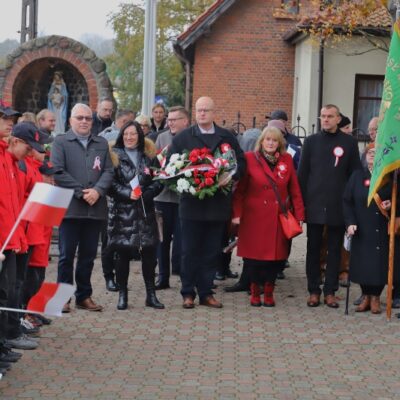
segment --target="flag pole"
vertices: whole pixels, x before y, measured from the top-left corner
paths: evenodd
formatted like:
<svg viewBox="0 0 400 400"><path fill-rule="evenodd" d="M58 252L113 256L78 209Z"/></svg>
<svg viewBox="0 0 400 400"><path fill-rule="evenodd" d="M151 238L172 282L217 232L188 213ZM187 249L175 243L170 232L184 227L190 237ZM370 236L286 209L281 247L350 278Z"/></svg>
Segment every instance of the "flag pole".
<svg viewBox="0 0 400 400"><path fill-rule="evenodd" d="M139 197L141 197L141 201L144 215L145 219L147 219L147 217L145 209L144 201L142 195Z"/></svg>
<svg viewBox="0 0 400 400"><path fill-rule="evenodd" d="M397 197L397 190L398 186L397 182L398 174L398 168L394 172L392 188L391 209L389 228L389 256L388 275L386 308L386 312L387 322L391 321L392 307L392 301L393 279L394 262L395 242L395 221L396 217Z"/></svg>

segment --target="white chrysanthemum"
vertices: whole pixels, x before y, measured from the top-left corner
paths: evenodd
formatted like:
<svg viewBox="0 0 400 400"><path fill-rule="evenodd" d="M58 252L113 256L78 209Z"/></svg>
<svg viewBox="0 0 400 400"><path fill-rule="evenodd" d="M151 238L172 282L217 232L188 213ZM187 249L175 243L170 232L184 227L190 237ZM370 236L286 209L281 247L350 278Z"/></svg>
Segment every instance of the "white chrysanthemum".
<svg viewBox="0 0 400 400"><path fill-rule="evenodd" d="M186 170L184 173L185 177L186 177L190 178L192 175L192 171L190 170Z"/></svg>
<svg viewBox="0 0 400 400"><path fill-rule="evenodd" d="M170 165L170 164L166 166L165 171L167 174L168 175L172 176L175 175L176 171L176 167L174 165Z"/></svg>
<svg viewBox="0 0 400 400"><path fill-rule="evenodd" d="M179 193L188 192L190 186L189 182L185 179L183 178L179 178L177 182L177 190Z"/></svg>
<svg viewBox="0 0 400 400"><path fill-rule="evenodd" d="M169 162L172 164L176 162L176 161L180 159L180 155L177 153L175 153L171 155Z"/></svg>
<svg viewBox="0 0 400 400"><path fill-rule="evenodd" d="M192 195L195 195L196 193L196 191L194 187L192 186L190 186L189 191Z"/></svg>
<svg viewBox="0 0 400 400"><path fill-rule="evenodd" d="M177 169L181 169L182 168L184 164L183 161L179 160L174 163L174 164Z"/></svg>

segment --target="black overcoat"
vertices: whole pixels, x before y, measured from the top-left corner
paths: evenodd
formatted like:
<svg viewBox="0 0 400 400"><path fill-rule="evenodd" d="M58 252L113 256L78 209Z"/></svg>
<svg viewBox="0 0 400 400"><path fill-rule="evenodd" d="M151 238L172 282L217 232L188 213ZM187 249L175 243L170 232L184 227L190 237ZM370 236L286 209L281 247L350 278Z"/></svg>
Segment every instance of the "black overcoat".
<svg viewBox="0 0 400 400"><path fill-rule="evenodd" d="M335 226L340 226L344 224L342 205L342 198L345 186L353 171L361 168L361 164L359 154L357 142L354 138L337 130L336 133L320 132L310 136L305 141L302 151L298 173L298 177L304 202L306 213L306 222L314 224L325 224ZM336 157L334 153L338 154L343 153L340 157Z"/></svg>
<svg viewBox="0 0 400 400"><path fill-rule="evenodd" d="M368 169L354 171L346 186L343 198L343 208L346 227L350 225L356 225L357 229L355 234L352 239L350 259L350 277L351 281L359 284L373 286L385 285L387 281L389 243L388 228L388 221L379 210L374 200L371 203L367 208L367 202L369 187L369 183L371 176ZM389 183L378 192L382 200L390 199L391 195L391 186ZM395 281L398 282L398 280L400 242L397 236L396 241L397 256L395 258Z"/></svg>
<svg viewBox="0 0 400 400"><path fill-rule="evenodd" d="M237 172L232 178L237 181L244 174L246 166L246 160L237 140L233 134L225 129L215 125L215 134L202 134L199 129L198 125L193 125L175 136L169 149L169 155L176 153L181 153L186 150L190 151L196 148L201 148L205 147L209 148L212 153L223 143L228 143L235 152L238 166ZM180 199L179 208L179 212L180 218L192 220L213 221L225 221L229 220L231 216L232 198L231 193L227 195L219 191L212 197L207 197L201 200L189 194L182 194Z"/></svg>
<svg viewBox="0 0 400 400"><path fill-rule="evenodd" d="M153 198L162 191L162 186L160 182L152 180L151 167L154 166L154 159L149 158L146 154L142 153L139 158L138 168L136 168L123 148L112 148L112 155L113 161L115 164L114 173L114 177L111 188L109 192L109 209L108 228L109 244L112 249L119 250L128 250L132 249L132 254L140 248L145 247L156 246L158 242L158 235ZM145 217L141 199L136 200L132 200L130 196L132 189L129 182L134 178L137 173L141 188L143 201L146 213ZM117 162L114 161L117 156Z"/></svg>

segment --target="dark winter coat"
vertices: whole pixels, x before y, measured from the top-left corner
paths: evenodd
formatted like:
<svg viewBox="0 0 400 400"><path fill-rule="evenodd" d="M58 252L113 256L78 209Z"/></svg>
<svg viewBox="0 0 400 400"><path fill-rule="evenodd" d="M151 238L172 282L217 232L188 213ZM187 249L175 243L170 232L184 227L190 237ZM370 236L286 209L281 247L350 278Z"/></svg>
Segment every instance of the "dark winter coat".
<svg viewBox="0 0 400 400"><path fill-rule="evenodd" d="M234 180L239 180L241 176L245 173L246 161L242 150L237 140L233 134L227 130L215 125L215 134L202 134L197 124L193 125L175 136L169 149L168 154L181 153L185 150L191 151L196 148L200 148L207 147L213 153L222 143L228 143L235 152L238 166L237 172L233 177ZM194 196L187 194L183 194L180 199L179 212L180 218L192 220L213 221L227 221L231 218L232 194L227 195L219 191L212 197L208 197L201 200Z"/></svg>
<svg viewBox="0 0 400 400"><path fill-rule="evenodd" d="M298 173L298 177L303 197L306 213L306 222L313 224L325 224L333 226L340 226L344 224L342 205L342 198L345 186L353 171L361 168L357 141L352 137L337 129L336 133L320 132L306 138L303 146ZM335 150L343 153L340 157L336 157L334 153Z"/></svg>
<svg viewBox="0 0 400 400"><path fill-rule="evenodd" d="M156 153L154 144L145 139L145 152L139 156L138 168L136 168L123 148L113 148L111 153L114 166L114 177L111 188L109 192L110 197L108 227L109 245L116 250L128 250L132 249L133 252L142 247L147 247L156 246L158 242L158 235L153 198L162 190L162 185L158 182L152 180L151 168L156 160L154 157ZM143 203L141 199L133 200L130 197L132 190L130 182L137 174L139 175L139 181L142 192ZM144 202L146 218L143 209Z"/></svg>
<svg viewBox="0 0 400 400"><path fill-rule="evenodd" d="M388 258L389 241L388 230L388 221L379 210L374 200L371 203L367 208L367 201L369 188L369 184L371 176L368 169L354 171L346 186L343 198L343 208L346 227L350 225L356 225L357 229L355 234L352 239L350 259L350 277L351 281L359 284L372 286L385 285L387 282ZM380 190L379 194L382 200L388 200L391 196L391 185L389 184ZM396 251L395 262L395 282L399 281L399 269L400 255L399 251ZM398 237L396 237L395 249L399 249L400 241Z"/></svg>
<svg viewBox="0 0 400 400"><path fill-rule="evenodd" d="M86 149L81 143L71 129L65 134L61 134L56 137L52 145L51 156L51 160L56 170L54 177L55 181L58 186L74 190L74 195L68 208L65 218L71 218L105 220L107 217L107 211L106 194L111 184L113 177L113 170L107 141L101 137L90 135ZM93 206L89 205L83 198L83 194L82 190L88 188L94 188L101 196Z"/></svg>

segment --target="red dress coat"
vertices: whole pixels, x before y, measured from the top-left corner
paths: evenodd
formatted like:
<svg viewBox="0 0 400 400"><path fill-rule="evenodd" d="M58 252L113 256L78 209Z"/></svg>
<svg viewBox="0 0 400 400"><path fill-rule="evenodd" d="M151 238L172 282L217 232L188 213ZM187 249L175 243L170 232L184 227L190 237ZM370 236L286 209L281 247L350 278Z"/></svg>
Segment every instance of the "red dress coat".
<svg viewBox="0 0 400 400"><path fill-rule="evenodd" d="M280 156L278 162L273 171L263 157L259 155L260 164L257 160L254 152L246 152L247 168L246 175L241 179L234 194L233 209L233 217L240 217L237 253L240 257L258 260L287 260L289 241L285 237L282 231L278 217L280 210L274 190L265 174L269 175L276 183L282 201L286 201L289 195L294 215L300 222L305 219L304 206L299 185L291 156L287 153Z"/></svg>

